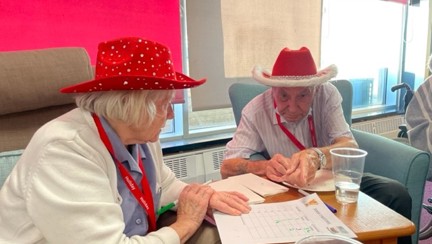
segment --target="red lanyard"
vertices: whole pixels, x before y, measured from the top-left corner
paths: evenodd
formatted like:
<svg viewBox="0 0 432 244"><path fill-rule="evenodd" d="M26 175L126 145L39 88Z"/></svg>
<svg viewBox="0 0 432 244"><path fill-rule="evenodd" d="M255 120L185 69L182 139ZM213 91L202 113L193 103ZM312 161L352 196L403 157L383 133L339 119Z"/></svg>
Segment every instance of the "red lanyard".
<svg viewBox="0 0 432 244"><path fill-rule="evenodd" d="M303 150L307 148L286 128L286 127L282 125L280 116L276 111L276 118L279 126L282 130L296 146L299 150ZM317 143L316 134L314 126L313 116L312 115L308 115L308 121L309 129L311 136L312 143L313 147L317 147ZM276 103L274 100L274 107L276 110Z"/></svg>
<svg viewBox="0 0 432 244"><path fill-rule="evenodd" d="M93 118L95 122L101 139L110 153L116 164L124 181L128 188L140 204L145 210L147 212L149 225L149 232L156 230L156 218L153 199L150 187L147 180L146 173L143 166L142 160L140 155L140 151L138 148L137 158L138 164L142 172L142 176L141 183L143 191L140 190L137 184L133 178L125 167L115 156L114 151L111 144L107 134L104 129L98 116L92 114Z"/></svg>

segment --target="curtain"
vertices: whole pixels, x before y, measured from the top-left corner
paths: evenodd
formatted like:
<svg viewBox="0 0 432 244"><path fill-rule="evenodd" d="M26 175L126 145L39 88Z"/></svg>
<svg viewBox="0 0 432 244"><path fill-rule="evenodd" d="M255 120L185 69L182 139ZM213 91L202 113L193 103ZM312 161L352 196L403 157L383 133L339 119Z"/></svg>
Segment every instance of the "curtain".
<svg viewBox="0 0 432 244"><path fill-rule="evenodd" d="M228 89L231 84L236 82L255 83L251 76L251 70L256 65L271 69L276 58L281 50L285 47L296 49L305 46L310 49L317 63L320 59L321 17L321 0L306 0L298 1L276 0L223 0L219 1L209 0L187 0L187 22L189 50L189 70L192 77L208 77L207 83L191 90L193 110L201 110L231 107L228 96Z"/></svg>

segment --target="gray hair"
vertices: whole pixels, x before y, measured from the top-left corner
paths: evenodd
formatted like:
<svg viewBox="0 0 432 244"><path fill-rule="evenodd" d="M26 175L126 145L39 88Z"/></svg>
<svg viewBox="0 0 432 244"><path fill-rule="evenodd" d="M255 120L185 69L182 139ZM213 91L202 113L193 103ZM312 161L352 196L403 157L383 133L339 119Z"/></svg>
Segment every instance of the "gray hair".
<svg viewBox="0 0 432 244"><path fill-rule="evenodd" d="M170 102L175 93L175 90L142 90L126 91L120 90L122 91L106 91L98 92L80 93L75 96L75 101L78 107L84 110L109 119L119 120L131 126L143 126L147 127L151 125L156 115L156 101L165 101Z"/></svg>

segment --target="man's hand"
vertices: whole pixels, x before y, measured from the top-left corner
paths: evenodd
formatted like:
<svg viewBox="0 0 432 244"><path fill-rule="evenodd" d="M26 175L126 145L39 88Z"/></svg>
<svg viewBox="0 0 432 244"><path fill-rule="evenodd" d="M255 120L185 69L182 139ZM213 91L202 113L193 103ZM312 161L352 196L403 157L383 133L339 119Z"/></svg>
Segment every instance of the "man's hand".
<svg viewBox="0 0 432 244"><path fill-rule="evenodd" d="M299 152L294 154L293 154L291 158L287 158L279 154L277 154L271 159L267 168L267 177L272 180L279 182L283 181L288 183L294 185L301 187L305 186L314 179L316 172L318 168L319 160L316 154L313 150L303 150Z"/></svg>
<svg viewBox="0 0 432 244"><path fill-rule="evenodd" d="M298 161L297 160L297 164L291 160L291 159L280 154L275 154L268 162L267 168L266 171L266 175L269 179L274 181L279 182L285 181L286 176L291 174L297 169L298 165Z"/></svg>

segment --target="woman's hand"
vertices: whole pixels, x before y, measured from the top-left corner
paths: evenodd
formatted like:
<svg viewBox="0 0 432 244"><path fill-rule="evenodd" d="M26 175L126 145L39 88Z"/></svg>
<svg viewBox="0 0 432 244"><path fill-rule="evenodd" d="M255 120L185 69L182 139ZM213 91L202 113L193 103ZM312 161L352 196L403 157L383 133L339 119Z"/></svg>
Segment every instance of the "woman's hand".
<svg viewBox="0 0 432 244"><path fill-rule="evenodd" d="M213 193L210 199L209 206L212 209L214 209L230 215L239 215L244 213L248 213L251 209L247 202L249 199L241 193L235 192L231 192L217 191Z"/></svg>
<svg viewBox="0 0 432 244"><path fill-rule="evenodd" d="M208 209L210 197L212 196L215 191L209 186L207 186L196 184L191 184L186 186L180 194L178 201L177 216L177 221L170 226L178 233L182 243L188 239L198 229L202 222Z"/></svg>

